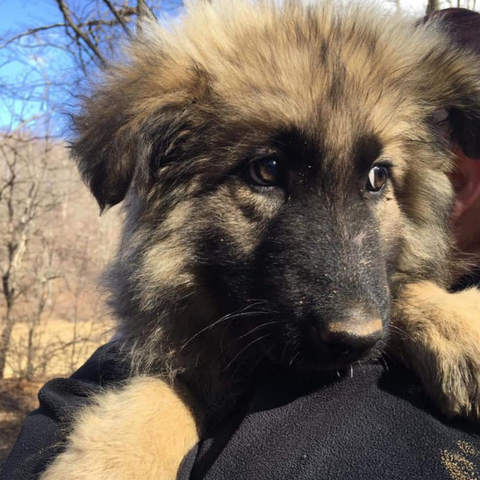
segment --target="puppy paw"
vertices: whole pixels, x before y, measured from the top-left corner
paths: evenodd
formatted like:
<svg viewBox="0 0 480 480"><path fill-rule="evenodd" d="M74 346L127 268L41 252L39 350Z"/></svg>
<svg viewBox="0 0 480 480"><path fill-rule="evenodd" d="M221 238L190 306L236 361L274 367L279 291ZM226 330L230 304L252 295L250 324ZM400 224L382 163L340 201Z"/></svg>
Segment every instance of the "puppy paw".
<svg viewBox="0 0 480 480"><path fill-rule="evenodd" d="M65 451L59 455L41 476L41 480L175 480L183 458L198 441L198 428L192 413L180 395L171 387L159 379L143 377L139 377L119 391L110 391L98 397L95 404L85 408L78 417L68 440Z"/></svg>
<svg viewBox="0 0 480 480"><path fill-rule="evenodd" d="M414 354L415 369L420 377L426 391L444 414L450 417L463 417L476 421L480 421L480 350L478 343L469 345L465 342L460 348L455 342L442 340L442 345L436 344L433 348L425 345L423 350ZM480 337L476 341L480 343Z"/></svg>
<svg viewBox="0 0 480 480"><path fill-rule="evenodd" d="M429 282L421 282L405 288L395 307L393 330L393 342L397 356L401 357L420 377L426 391L437 406L449 417L462 417L476 421L480 421L480 290L472 289L453 294Z"/></svg>

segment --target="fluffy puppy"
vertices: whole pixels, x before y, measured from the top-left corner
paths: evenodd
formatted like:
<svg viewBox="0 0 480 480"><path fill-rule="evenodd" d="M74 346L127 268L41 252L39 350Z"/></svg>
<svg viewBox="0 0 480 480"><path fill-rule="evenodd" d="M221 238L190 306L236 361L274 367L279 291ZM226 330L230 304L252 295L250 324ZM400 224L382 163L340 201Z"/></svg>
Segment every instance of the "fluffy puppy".
<svg viewBox="0 0 480 480"><path fill-rule="evenodd" d="M479 415L480 337L478 291L472 290L453 295L447 292L459 264L453 245L450 219L455 199L449 176L452 169L451 140L472 158L480 157L480 66L472 55L455 47L434 21L423 25L367 7L322 3L220 0L190 4L182 20L166 29L149 22L128 49L125 59L108 67L74 115L73 153L83 176L103 209L124 201L125 225L121 244L108 276L112 307L118 319L123 354L130 357L137 378L119 392L109 392L78 418L64 453L53 462L42 479L174 478L180 461L204 428L216 426L239 402L253 379L278 365L303 370L340 370L354 362L374 357L389 342L420 375L432 397L446 414Z"/></svg>

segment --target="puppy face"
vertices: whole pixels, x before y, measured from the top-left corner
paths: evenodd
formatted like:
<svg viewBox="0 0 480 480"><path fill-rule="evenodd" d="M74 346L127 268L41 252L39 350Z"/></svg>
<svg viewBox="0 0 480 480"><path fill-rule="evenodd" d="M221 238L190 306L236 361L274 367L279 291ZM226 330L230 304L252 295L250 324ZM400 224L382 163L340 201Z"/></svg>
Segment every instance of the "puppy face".
<svg viewBox="0 0 480 480"><path fill-rule="evenodd" d="M448 147L436 118L441 110L464 122L461 131L449 126L452 137L473 155L478 153L475 116L480 110L480 73L467 53L458 52L434 25L416 26L409 21L358 8L339 9L329 2L313 6L291 1L280 7L266 2L237 2L233 5L220 1L191 6L181 26L169 32L151 24L129 50L129 61L111 67L73 118L77 136L72 146L81 170L102 208L127 199L124 238L109 278L113 301L126 339L148 354L151 363L180 361L180 368L189 368L188 359L223 357L229 365L241 355L242 359L258 359L258 350L272 360L309 368L335 368L369 354L385 333L393 294L399 281L426 278L446 282L451 256L450 214L453 194L447 175L451 167Z"/></svg>

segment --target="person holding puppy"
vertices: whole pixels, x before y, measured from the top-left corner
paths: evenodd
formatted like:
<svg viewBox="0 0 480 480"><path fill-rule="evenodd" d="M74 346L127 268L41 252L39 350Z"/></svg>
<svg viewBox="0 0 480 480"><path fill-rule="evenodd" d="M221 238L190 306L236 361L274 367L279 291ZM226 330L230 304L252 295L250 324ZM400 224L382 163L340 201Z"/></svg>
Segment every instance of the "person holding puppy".
<svg viewBox="0 0 480 480"><path fill-rule="evenodd" d="M386 367L376 364L355 367L347 378L338 380L335 375L318 378L300 378L287 372L276 374L269 382L256 385L248 404L213 436L201 442L186 458L179 474L179 479L303 479L318 478L341 479L404 479L473 480L480 477L480 439L478 426L461 422L446 422L433 407L410 372L400 366L390 363ZM106 386L115 385L126 377L128 368L110 356L108 348L101 348L71 379L51 381L40 393L41 407L29 417L4 469L2 478L10 479L37 478L51 458L60 452L64 433L77 409L88 403L91 396ZM472 255L480 252L480 163L456 149L457 170L452 174L452 182L457 194L454 216L459 248ZM480 15L460 8L437 13L450 27L451 34L462 45L480 51ZM469 277L464 283L474 283L479 279Z"/></svg>

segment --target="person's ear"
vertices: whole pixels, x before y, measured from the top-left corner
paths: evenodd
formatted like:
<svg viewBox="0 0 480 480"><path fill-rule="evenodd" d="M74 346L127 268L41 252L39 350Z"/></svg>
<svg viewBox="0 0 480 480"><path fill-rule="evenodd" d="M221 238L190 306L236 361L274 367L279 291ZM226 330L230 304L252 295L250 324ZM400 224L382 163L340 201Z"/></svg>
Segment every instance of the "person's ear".
<svg viewBox="0 0 480 480"><path fill-rule="evenodd" d="M480 200L480 161L467 156L462 149L458 148L455 152L455 169L451 176L451 180L456 194L453 215L453 220L457 220L473 206L476 202Z"/></svg>

